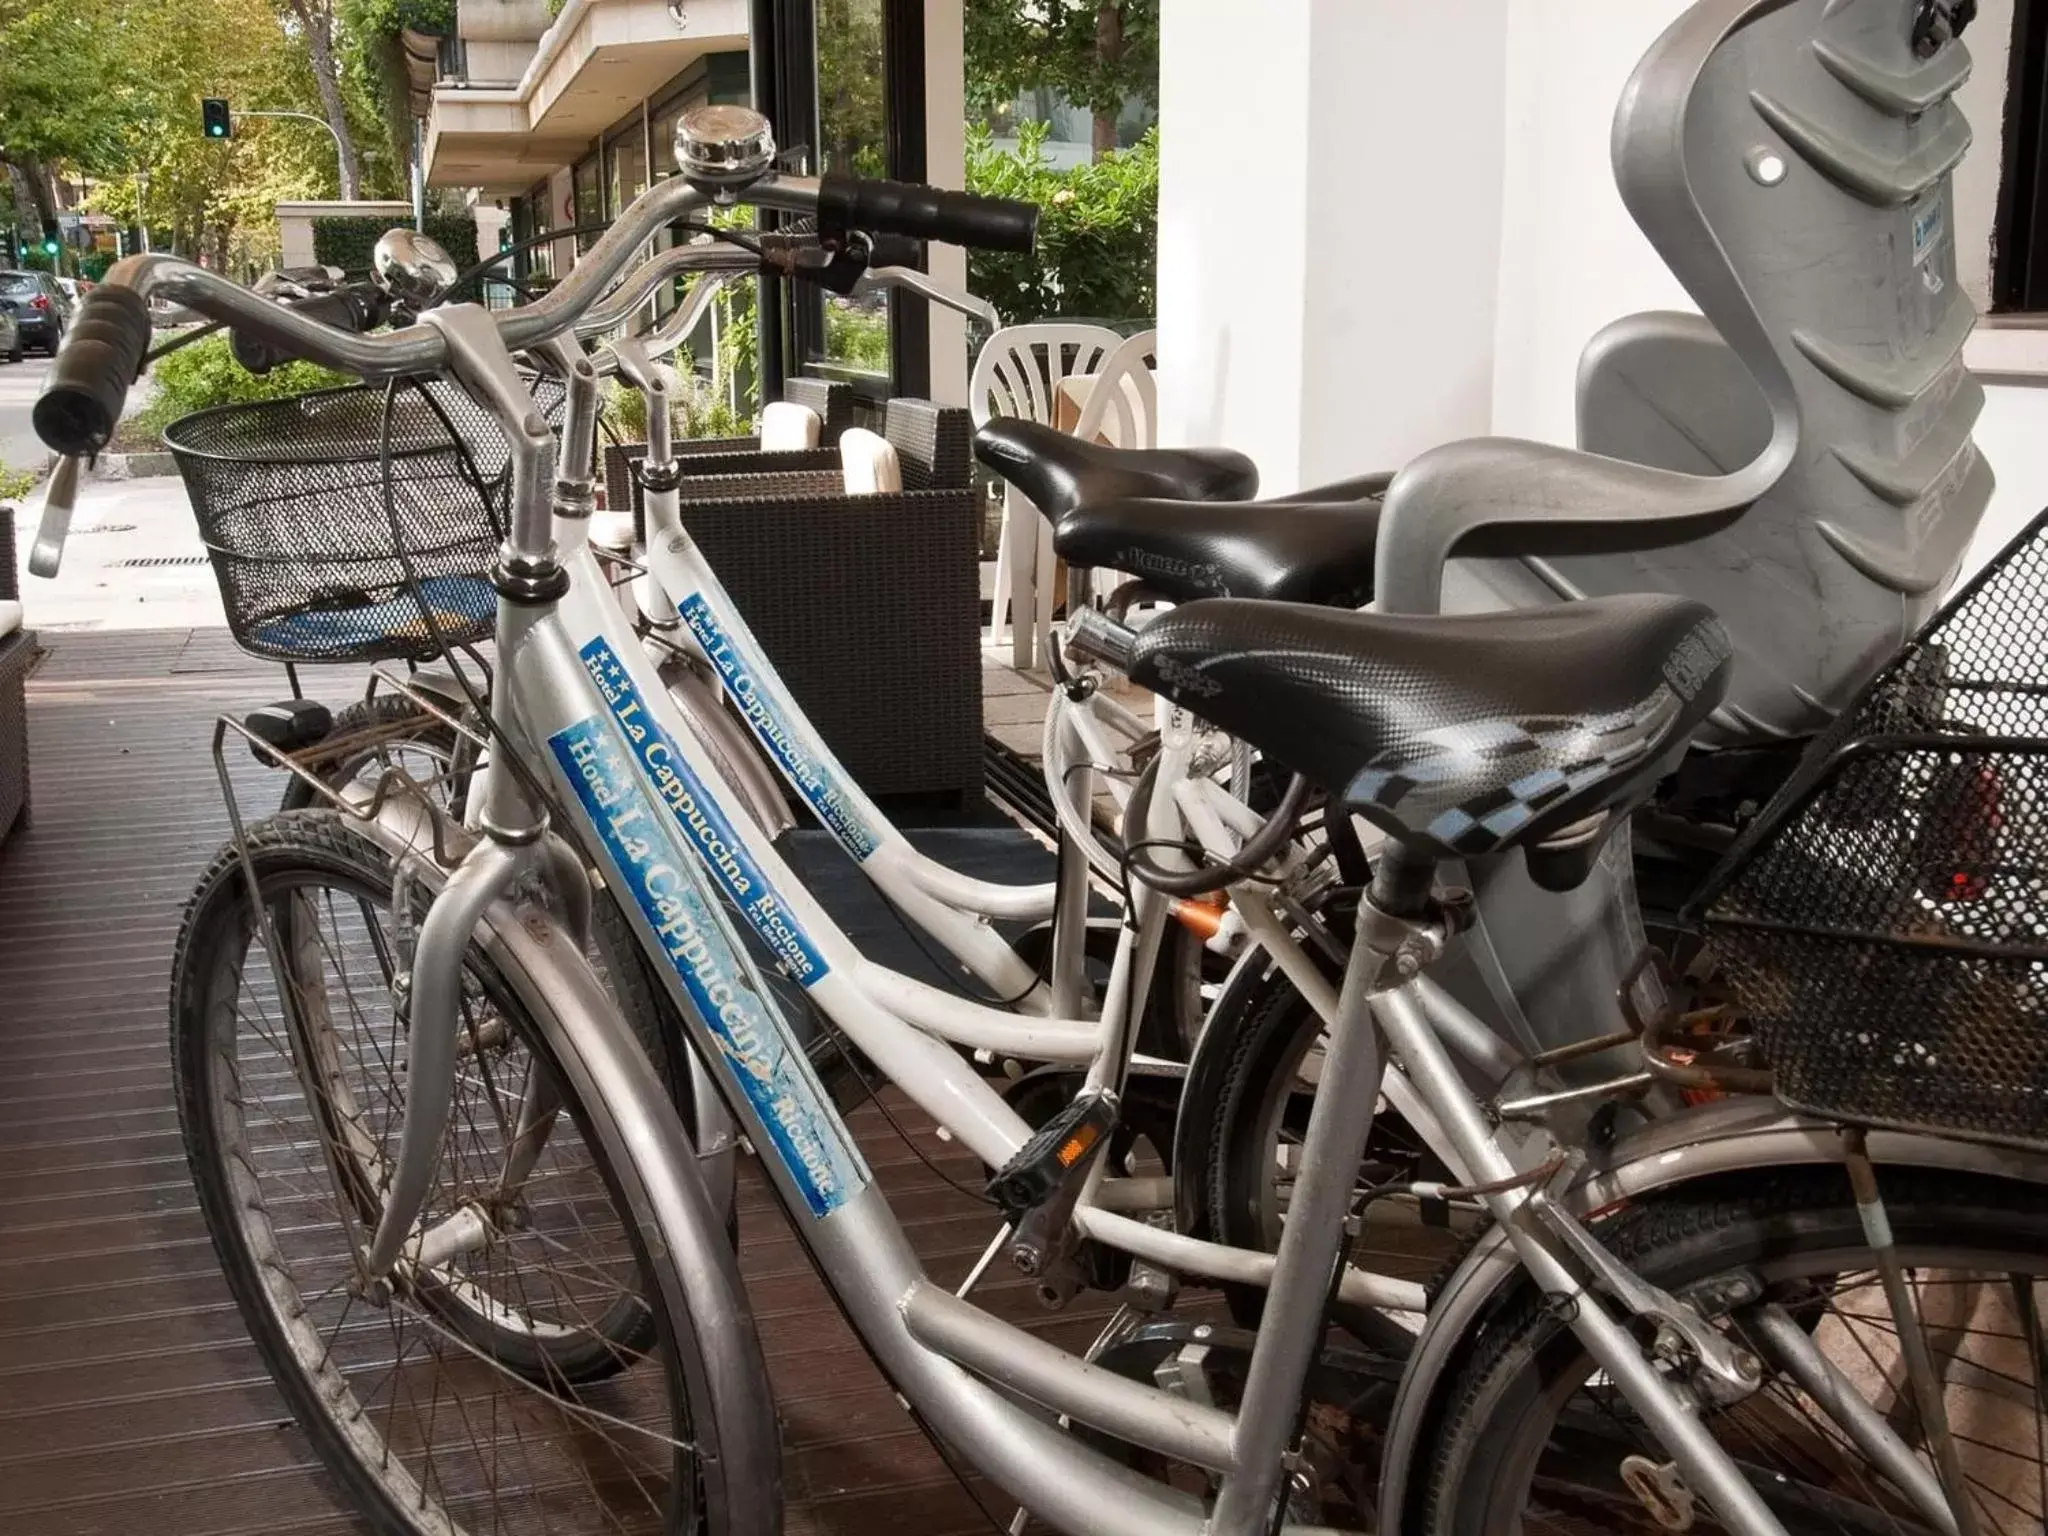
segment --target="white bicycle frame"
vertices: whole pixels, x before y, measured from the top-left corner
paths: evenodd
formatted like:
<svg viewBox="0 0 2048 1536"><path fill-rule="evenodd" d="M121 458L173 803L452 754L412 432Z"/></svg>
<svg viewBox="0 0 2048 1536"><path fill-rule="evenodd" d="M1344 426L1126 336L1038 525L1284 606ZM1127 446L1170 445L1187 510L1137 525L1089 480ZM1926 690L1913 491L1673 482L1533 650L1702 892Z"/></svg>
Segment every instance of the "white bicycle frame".
<svg viewBox="0 0 2048 1536"><path fill-rule="evenodd" d="M1040 1016L1077 1010L1085 992L1079 980L1088 889L1078 860L1066 879L1039 885L1010 885L966 876L916 849L845 770L802 713L694 543L672 537L681 531L678 489L658 484L674 472L664 388L652 361L681 341L722 276L700 276L688 302L651 337L616 340L609 349L619 374L646 396L649 439L646 467L657 471L645 491L648 578L635 584L636 594L660 633L674 636L709 668L767 760L849 857L902 914L1020 1013ZM1109 760L1111 738L1141 735L1143 723L1110 700L1064 701L1055 694L1048 720L1066 720L1096 762ZM1049 985L991 927L993 920L1041 921L1054 922ZM888 269L886 281L995 321L992 311L913 272ZM1070 839L1084 824L1093 780L1084 772L1048 780L1053 800L1079 802L1081 812L1063 816ZM998 1043L984 1030L976 1049L1033 1058L1034 1053ZM671 252L655 278L693 264L681 253ZM582 529L558 525L559 544L584 543ZM635 298L654 284L638 276L621 290ZM1135 981L1140 996L1149 980L1149 962Z"/></svg>

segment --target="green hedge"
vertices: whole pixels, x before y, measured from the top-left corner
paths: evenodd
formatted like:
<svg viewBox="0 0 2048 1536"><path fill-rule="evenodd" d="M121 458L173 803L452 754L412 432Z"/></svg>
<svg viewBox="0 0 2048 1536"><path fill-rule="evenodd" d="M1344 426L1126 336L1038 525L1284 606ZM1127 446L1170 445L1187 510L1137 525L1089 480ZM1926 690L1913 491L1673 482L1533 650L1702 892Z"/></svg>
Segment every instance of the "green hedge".
<svg viewBox="0 0 2048 1536"><path fill-rule="evenodd" d="M135 417L134 428L154 436L174 419L212 406L282 397L357 381L350 376L304 362L289 362L261 376L249 374L232 356L229 336L217 333L167 355L151 366L154 392L147 406Z"/></svg>
<svg viewBox="0 0 2048 1536"><path fill-rule="evenodd" d="M379 218L350 216L317 218L313 222L315 260L321 264L339 267L352 274L368 272L375 243L394 223ZM460 270L466 270L477 261L477 225L472 215L450 216L428 213L425 232L447 250Z"/></svg>

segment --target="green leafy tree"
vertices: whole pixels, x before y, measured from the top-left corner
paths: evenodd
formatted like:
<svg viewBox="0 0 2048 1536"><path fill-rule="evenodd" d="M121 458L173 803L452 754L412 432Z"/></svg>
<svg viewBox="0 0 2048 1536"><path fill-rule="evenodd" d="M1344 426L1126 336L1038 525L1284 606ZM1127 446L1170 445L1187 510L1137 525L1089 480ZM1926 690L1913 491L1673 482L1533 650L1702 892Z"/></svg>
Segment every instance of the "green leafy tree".
<svg viewBox="0 0 2048 1536"><path fill-rule="evenodd" d="M1055 170L1044 157L1045 123L1021 123L1017 148L1008 152L997 148L984 128L969 130L965 177L970 191L1034 202L1041 208L1035 251L1027 253L969 250L970 288L993 303L1009 324L1054 317L1122 320L1155 313L1158 180L1158 130L1150 130L1139 144L1066 171Z"/></svg>
<svg viewBox="0 0 2048 1536"><path fill-rule="evenodd" d="M134 33L134 18L119 0L0 0L0 160L9 168L17 195L17 211L38 224L57 215L53 178L60 164L99 173L117 166L142 111L138 83L125 67L125 55Z"/></svg>
<svg viewBox="0 0 2048 1536"><path fill-rule="evenodd" d="M815 43L818 73L821 168L827 171L877 177L885 175L885 129L882 70L882 25L880 0L817 0Z"/></svg>
<svg viewBox="0 0 2048 1536"><path fill-rule="evenodd" d="M1092 145L1097 157L1116 149L1116 123L1126 100L1134 96L1157 107L1159 0L966 0L964 21L968 100L971 108L984 115L1010 103L1028 89L1053 88L1093 114Z"/></svg>

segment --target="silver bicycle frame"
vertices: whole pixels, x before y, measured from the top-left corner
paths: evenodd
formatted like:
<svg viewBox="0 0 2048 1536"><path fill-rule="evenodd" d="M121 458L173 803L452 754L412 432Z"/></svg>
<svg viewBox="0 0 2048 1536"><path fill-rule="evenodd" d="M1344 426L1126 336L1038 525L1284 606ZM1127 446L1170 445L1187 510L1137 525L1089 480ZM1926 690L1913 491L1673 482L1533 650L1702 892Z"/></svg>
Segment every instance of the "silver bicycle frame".
<svg viewBox="0 0 2048 1536"><path fill-rule="evenodd" d="M500 606L500 718L547 776L589 851L596 854L781 1194L857 1329L919 1412L1029 1509L1064 1529L1253 1535L1271 1528L1303 1377L1321 1339L1323 1307L1341 1254L1353 1179L1382 1079L1376 1016L1468 1165L1489 1181L1518 1178L1436 1038L1412 974L1391 987L1393 947L1376 926L1361 921L1324 1066L1240 1412L1232 1414L1129 1381L1055 1349L930 1284L803 1051L754 954L763 950L873 1061L987 1161L1000 1166L1023 1143L1025 1128L978 1075L928 1033L986 1012L988 1027L1039 1032L1028 1054L1104 1048L1100 1029L1077 1020L1008 1020L866 963L743 818L669 699L582 546L567 552L568 589L555 601ZM1574 1329L1649 1420L1692 1482L1736 1528L1762 1535L1778 1526L1688 1405L1542 1235L1521 1221L1513 1240L1540 1285L1575 1297ZM1220 1477L1212 1514L1062 1435L996 1387L1136 1444L1209 1468ZM751 683L747 635L706 628L708 571L692 585L686 536L667 535L663 576L714 663ZM447 317L455 370L480 398L502 398L511 357L477 358L497 332ZM1503 1222L1515 1221L1528 1190L1489 1196ZM533 520L518 515L506 565L547 555L516 544ZM506 824L493 834L517 848L520 828Z"/></svg>
<svg viewBox="0 0 2048 1536"><path fill-rule="evenodd" d="M290 334L316 357L362 356L372 376L390 372L399 353L447 368L503 425L511 453L512 527L493 574L499 590L496 717L523 771L494 772L482 794L481 840L438 895L413 957L412 1064L398 1172L370 1257L387 1260L418 1215L402 1201L438 1153L435 1037L453 1038L455 987L475 919L524 874L556 875L544 841L551 803L605 874L783 1200L860 1334L920 1415L1029 1509L1065 1531L1250 1536L1272 1529L1297 1405L1342 1253L1356 1169L1384 1076L1381 1031L1467 1168L1490 1185L1484 1197L1537 1284L1572 1299L1570 1325L1728 1526L1753 1536L1781 1529L1702 1424L1690 1398L1652 1364L1544 1227L1557 1220L1547 1192L1503 1150L1438 1038L1446 1019L1414 965L1394 962L1428 925L1361 910L1279 1252L1263 1260L1269 1299L1237 1414L1133 1382L1055 1348L930 1285L836 1109L814 1077L794 1026L755 957L762 952L871 1059L984 1160L1000 1167L1028 1138L1025 1124L945 1040L1027 1040L1015 1054L1096 1064L1113 1045L1107 1025L1052 1017L1023 1019L944 994L867 962L751 826L626 625L585 545L556 554L545 469L553 441L520 382L509 348L558 335L638 242L641 223L687 212L703 195L671 183L649 191L588 256L599 274L499 323L473 304L436 310L391 349ZM1072 1439L1019 1399L1218 1474L1213 1509ZM806 212L816 201L815 183L768 176L748 194L763 205ZM1385 1280L1359 1299L1380 1307L1421 1306L1420 1289ZM572 355L571 414L591 408L595 372ZM588 497L588 462L564 465L557 504ZM609 1000L585 999L612 1038L626 1038ZM1134 967L1120 964L1104 1012L1111 1019Z"/></svg>

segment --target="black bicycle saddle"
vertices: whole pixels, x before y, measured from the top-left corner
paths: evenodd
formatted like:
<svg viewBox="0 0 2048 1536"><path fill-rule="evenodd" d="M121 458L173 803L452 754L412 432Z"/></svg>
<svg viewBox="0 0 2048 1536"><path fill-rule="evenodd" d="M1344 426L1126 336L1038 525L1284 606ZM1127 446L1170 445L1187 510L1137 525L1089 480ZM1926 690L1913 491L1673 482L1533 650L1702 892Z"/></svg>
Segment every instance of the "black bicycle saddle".
<svg viewBox="0 0 2048 1536"><path fill-rule="evenodd" d="M1535 844L1604 811L1626 808L1649 793L1726 690L1731 647L1717 617L1699 602L1664 596L1629 596L1472 616L1393 616L1227 598L1186 603L1145 626L1137 638L1131 676L1325 788L1340 802L1422 853L1447 859Z"/></svg>
<svg viewBox="0 0 2048 1536"><path fill-rule="evenodd" d="M1042 424L1006 418L990 422L976 436L980 461L1012 482L1054 523L1055 551L1072 565L1124 571L1173 601L1227 595L1352 606L1370 600L1379 499L1390 477L1377 475L1256 502L1257 469L1242 455L1226 450L1124 450L1085 441Z"/></svg>

